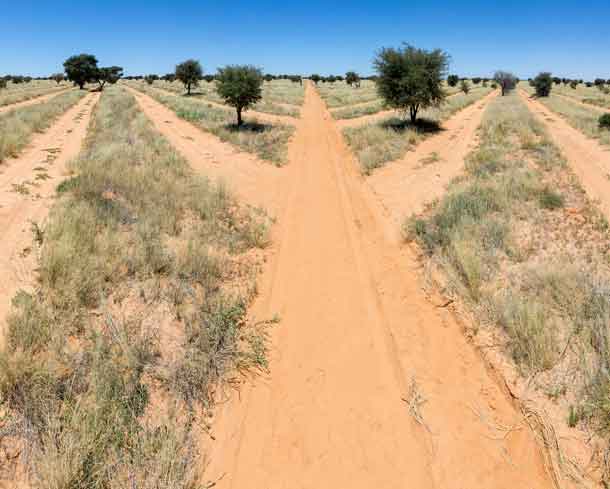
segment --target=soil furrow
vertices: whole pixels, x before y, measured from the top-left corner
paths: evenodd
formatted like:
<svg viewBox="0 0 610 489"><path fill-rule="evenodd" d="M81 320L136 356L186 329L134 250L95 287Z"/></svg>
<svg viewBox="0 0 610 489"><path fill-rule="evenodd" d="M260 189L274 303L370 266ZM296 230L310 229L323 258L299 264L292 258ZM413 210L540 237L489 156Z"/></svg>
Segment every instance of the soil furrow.
<svg viewBox="0 0 610 489"><path fill-rule="evenodd" d="M4 331L5 318L10 309L11 300L19 289L32 287L34 278L34 272L37 262L33 242L32 223L42 224L53 203L57 185L65 175L67 163L78 154L85 138L91 114L99 95L95 93L86 96L64 114L45 132L36 136L25 151L17 158L7 160L0 170L0 227L2 234L0 241L0 286L0 331Z"/></svg>

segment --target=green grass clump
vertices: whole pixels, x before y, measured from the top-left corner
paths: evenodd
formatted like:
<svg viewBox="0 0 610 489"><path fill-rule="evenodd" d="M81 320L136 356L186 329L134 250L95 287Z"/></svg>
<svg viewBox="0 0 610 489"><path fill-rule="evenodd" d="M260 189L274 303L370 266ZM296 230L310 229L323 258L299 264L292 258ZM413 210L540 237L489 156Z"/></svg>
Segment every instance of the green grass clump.
<svg viewBox="0 0 610 489"><path fill-rule="evenodd" d="M265 216L240 206L223 187L193 173L186 161L160 136L140 111L134 98L117 86L105 90L95 111L86 146L71 166L76 174L63 187L46 227L35 234L40 247L39 286L33 293L17 293L8 322L6 347L0 354L0 403L10 415L8 433L24 442L32 455L27 467L37 488L73 487L108 488L120 487L191 488L199 484L198 457L193 431L198 408L212 405L214 389L233 372L266 367L265 323L253 324L247 317L247 306L254 292L255 265L241 260L242 254L267 243L267 224ZM151 396L159 393L152 413Z"/></svg>
<svg viewBox="0 0 610 489"><path fill-rule="evenodd" d="M610 130L610 114L603 114L599 119L599 127L602 129Z"/></svg>
<svg viewBox="0 0 610 489"><path fill-rule="evenodd" d="M0 115L0 163L9 157L16 157L29 142L34 134L45 130L62 114L84 97L87 92L79 91L71 91L57 95L47 102L15 109Z"/></svg>

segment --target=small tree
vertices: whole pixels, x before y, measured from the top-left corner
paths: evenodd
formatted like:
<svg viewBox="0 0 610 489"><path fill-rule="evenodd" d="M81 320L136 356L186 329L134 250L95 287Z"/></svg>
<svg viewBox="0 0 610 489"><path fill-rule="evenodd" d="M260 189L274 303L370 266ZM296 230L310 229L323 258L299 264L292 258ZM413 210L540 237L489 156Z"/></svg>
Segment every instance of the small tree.
<svg viewBox="0 0 610 489"><path fill-rule="evenodd" d="M543 72L538 74L533 81L533 85L535 89L536 96L541 97L547 97L550 95L553 85L554 80L549 72Z"/></svg>
<svg viewBox="0 0 610 489"><path fill-rule="evenodd" d="M113 66L111 67L105 67L99 68L96 77L96 81L98 82L100 91L103 90L106 83L113 84L117 83L123 75L123 67Z"/></svg>
<svg viewBox="0 0 610 489"><path fill-rule="evenodd" d="M406 44L399 48L382 48L377 54L373 64L378 75L377 86L378 93L388 106L404 111L409 111L411 122L415 123L419 109L440 105L446 96L442 86L442 81L446 74L449 59L447 54L438 49L432 51L422 50Z"/></svg>
<svg viewBox="0 0 610 489"><path fill-rule="evenodd" d="M447 84L452 87L458 86L457 85L459 81L459 76L457 75L452 74L447 77Z"/></svg>
<svg viewBox="0 0 610 489"><path fill-rule="evenodd" d="M507 92L511 91L515 88L518 81L517 77L512 74L513 73L502 71L497 71L494 75L494 80L501 89L502 96L505 96Z"/></svg>
<svg viewBox="0 0 610 489"><path fill-rule="evenodd" d="M460 89L463 93L467 95L470 91L470 87L469 83L465 80L462 80L460 84Z"/></svg>
<svg viewBox="0 0 610 489"><path fill-rule="evenodd" d="M237 113L237 126L239 127L243 124L242 115L242 111L246 110L262 98L262 92L263 76L261 70L251 65L233 65L218 69L217 84L216 88L218 93L225 101L229 105L235 108Z"/></svg>
<svg viewBox="0 0 610 489"><path fill-rule="evenodd" d="M310 80L311 80L317 85L322 78L319 74L313 74L311 75L310 76Z"/></svg>
<svg viewBox="0 0 610 489"><path fill-rule="evenodd" d="M202 79L208 83L212 83L215 79L215 75L214 75L208 74L210 75L204 75Z"/></svg>
<svg viewBox="0 0 610 489"><path fill-rule="evenodd" d="M65 61L63 65L68 80L79 86L81 90L83 89L85 84L89 82L96 81L99 73L97 64L98 62L95 56L88 54L82 54L78 55L72 56Z"/></svg>
<svg viewBox="0 0 610 489"><path fill-rule="evenodd" d="M156 75L147 75L144 77L144 81L149 85L153 85L154 81L157 79Z"/></svg>
<svg viewBox="0 0 610 489"><path fill-rule="evenodd" d="M0 78L0 90L5 89L7 87L8 81L7 82L6 78Z"/></svg>
<svg viewBox="0 0 610 489"><path fill-rule="evenodd" d="M58 84L60 84L65 78L63 73L54 73L56 74L52 74L50 78L56 82Z"/></svg>
<svg viewBox="0 0 610 489"><path fill-rule="evenodd" d="M349 86L353 86L360 87L360 76L354 71L348 71L345 75L345 81Z"/></svg>
<svg viewBox="0 0 610 489"><path fill-rule="evenodd" d="M203 75L203 71L200 62L193 59L189 59L177 65L175 71L176 78L181 81L184 85L188 95L190 95L192 87L196 87Z"/></svg>
<svg viewBox="0 0 610 489"><path fill-rule="evenodd" d="M570 83L570 87L573 89L576 89L578 85L578 82L576 80L572 80Z"/></svg>
<svg viewBox="0 0 610 489"><path fill-rule="evenodd" d="M271 82L275 77L271 74L265 74L264 79L267 82Z"/></svg>
<svg viewBox="0 0 610 489"><path fill-rule="evenodd" d="M478 85L481 81L482 79L479 77L473 77L472 80L473 84Z"/></svg>

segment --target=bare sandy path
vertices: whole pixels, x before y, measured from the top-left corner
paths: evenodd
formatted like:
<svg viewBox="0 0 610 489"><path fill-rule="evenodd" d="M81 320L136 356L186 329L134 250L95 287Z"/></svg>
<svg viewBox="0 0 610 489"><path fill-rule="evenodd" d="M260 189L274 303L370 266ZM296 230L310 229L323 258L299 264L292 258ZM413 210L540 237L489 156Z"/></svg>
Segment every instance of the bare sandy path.
<svg viewBox="0 0 610 489"><path fill-rule="evenodd" d="M32 98L24 101L2 106L0 108L0 114L19 108L37 104L45 102L51 99L60 94L73 89L71 88L64 88L66 89L61 89L48 94L43 95L39 97Z"/></svg>
<svg viewBox="0 0 610 489"><path fill-rule="evenodd" d="M476 134L486 107L499 93L495 91L480 100L460 111L443 123L441 133L426 139L417 145L413 151L409 151L401 160L389 163L373 172L366 180L380 200L395 225L395 233L399 232L403 219L413 213L418 213L423 210L424 204L442 196L448 183L463 171L465 158L477 143Z"/></svg>
<svg viewBox="0 0 610 489"><path fill-rule="evenodd" d="M19 289L28 288L33 284L34 270L37 265L36 254L32 251L33 237L31 226L32 221L41 224L46 217L53 203L57 185L65 175L67 162L78 155L85 137L93 108L100 95L96 93L86 96L64 114L44 133L36 136L26 150L18 158L10 159L0 166L0 275L0 331L4 332L5 318L10 309L11 300ZM20 193L15 186L28 189L29 194ZM36 179L36 174L46 174L50 178ZM25 183L34 182L35 186Z"/></svg>
<svg viewBox="0 0 610 489"><path fill-rule="evenodd" d="M278 168L268 162L263 161L248 153L242 152L227 143L223 142L215 136L202 130L178 117L175 113L149 96L129 87L125 87L136 99L145 115L152 121L156 128L191 164L194 168L210 178L224 182L240 199L253 206L262 207L274 216L278 213L280 204L278 197L283 186L281 182L290 170L286 168Z"/></svg>
<svg viewBox="0 0 610 489"><path fill-rule="evenodd" d="M535 436L524 426L522 416L488 370L480 355L468 342L451 313L427 298L420 288L416 259L393 238L394 222L385 218L376 198L366 184L322 100L308 82L302 120L290 149L290 165L293 169L283 213L275 230L276 246L253 311L257 317L282 316L274 332L269 374L243 385L240 394L219 407L214 424L207 475L220 488L406 488L552 488Z"/></svg>
<svg viewBox="0 0 610 489"><path fill-rule="evenodd" d="M566 158L590 197L599 202L600 208L606 217L610 219L610 148L603 146L570 125L566 120L523 91L518 91L533 114L548 128L550 136Z"/></svg>

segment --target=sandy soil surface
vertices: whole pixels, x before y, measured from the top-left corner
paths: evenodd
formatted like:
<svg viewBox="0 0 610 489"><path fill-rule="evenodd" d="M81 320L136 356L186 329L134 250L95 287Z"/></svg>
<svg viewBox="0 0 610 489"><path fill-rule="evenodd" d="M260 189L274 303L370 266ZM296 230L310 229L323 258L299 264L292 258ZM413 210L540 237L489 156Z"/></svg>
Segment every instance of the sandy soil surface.
<svg viewBox="0 0 610 489"><path fill-rule="evenodd" d="M269 374L245 382L239 393L218 408L213 425L214 442L208 441L208 476L220 488L470 488L553 488L540 447L508 393L463 334L463 329L441 299L424 294L418 276L416 258L395 239L395 222L389 220L360 173L331 116L314 88L308 83L301 121L289 150L290 160L283 211L274 230L274 246L253 312L259 319L279 314L282 322L274 328Z"/></svg>
<svg viewBox="0 0 610 489"><path fill-rule="evenodd" d="M20 102L3 106L0 107L0 114L19 108L37 104L45 102L51 99L60 94L73 89L68 87L67 89L59 90L53 92L45 95Z"/></svg>
<svg viewBox="0 0 610 489"><path fill-rule="evenodd" d="M540 121L546 125L554 142L559 148L578 177L589 196L598 202L600 208L606 217L610 219L610 149L601 145L595 140L590 138L570 125L566 120L523 91L518 91L533 114L538 117Z"/></svg>
<svg viewBox="0 0 610 489"><path fill-rule="evenodd" d="M401 160L389 163L373 172L367 181L384 206L386 212L395 224L395 232L399 231L404 218L411 214L422 212L424 204L442 196L448 183L463 170L465 157L477 144L477 130L481 122L484 111L489 102L499 94L496 90L485 97L455 114L442 124L442 131L437 135L428 138L417 145L413 151L409 151Z"/></svg>
<svg viewBox="0 0 610 489"><path fill-rule="evenodd" d="M31 287L35 276L34 271L37 265L36 254L33 247L32 221L40 224L44 221L54 201L57 186L65 175L67 162L78 155L86 133L93 108L99 96L97 92L86 96L64 114L45 132L35 137L30 144L18 158L10 159L0 165L0 227L1 231L0 248L0 325L0 331L4 333L5 319L10 309L11 301L18 289L27 289ZM39 174L45 174L51 178L35 179ZM27 189L27 195L18 189Z"/></svg>

